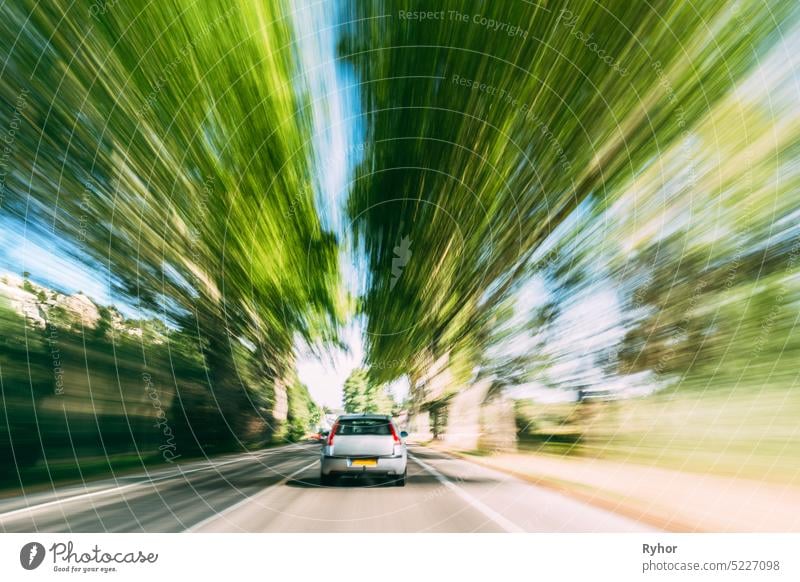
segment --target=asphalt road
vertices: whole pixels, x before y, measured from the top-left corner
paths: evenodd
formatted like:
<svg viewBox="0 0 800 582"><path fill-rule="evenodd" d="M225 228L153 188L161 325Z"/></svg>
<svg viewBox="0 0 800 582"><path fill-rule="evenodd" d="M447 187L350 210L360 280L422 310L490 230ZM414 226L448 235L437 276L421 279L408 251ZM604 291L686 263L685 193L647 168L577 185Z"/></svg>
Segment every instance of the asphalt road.
<svg viewBox="0 0 800 582"><path fill-rule="evenodd" d="M408 480L405 488L390 486L378 480L341 480L334 488L319 485L319 445L303 444L170 467L146 474L96 482L83 486L0 500L0 531L13 532L313 532L627 532L653 531L651 527L475 464L420 447L410 446Z"/></svg>

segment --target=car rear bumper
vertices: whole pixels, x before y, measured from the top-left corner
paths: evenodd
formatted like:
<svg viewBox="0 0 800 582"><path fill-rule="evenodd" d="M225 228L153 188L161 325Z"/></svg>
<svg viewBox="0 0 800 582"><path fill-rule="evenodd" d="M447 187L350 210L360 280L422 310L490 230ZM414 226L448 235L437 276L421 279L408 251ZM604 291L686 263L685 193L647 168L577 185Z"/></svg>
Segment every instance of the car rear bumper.
<svg viewBox="0 0 800 582"><path fill-rule="evenodd" d="M341 457L321 456L321 474L328 476L333 474L338 475L378 474L387 475L402 475L406 472L407 460L406 455L394 457L377 457L377 464L374 466L352 466L352 458L348 457Z"/></svg>

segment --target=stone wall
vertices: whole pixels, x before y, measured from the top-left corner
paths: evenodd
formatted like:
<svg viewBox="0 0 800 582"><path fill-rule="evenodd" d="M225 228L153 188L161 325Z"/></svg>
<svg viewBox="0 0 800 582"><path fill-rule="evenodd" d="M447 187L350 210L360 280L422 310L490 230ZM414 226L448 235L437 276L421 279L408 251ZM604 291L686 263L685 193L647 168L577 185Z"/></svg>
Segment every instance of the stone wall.
<svg viewBox="0 0 800 582"><path fill-rule="evenodd" d="M480 418L481 432L478 447L481 450L496 452L511 452L516 450L517 438L516 418L513 400L503 396L498 396L482 404L480 411Z"/></svg>
<svg viewBox="0 0 800 582"><path fill-rule="evenodd" d="M481 408L489 386L483 383L479 383L462 390L451 399L448 404L448 424L442 440L449 447L455 450L469 451L478 449L482 431L481 426Z"/></svg>
<svg viewBox="0 0 800 582"><path fill-rule="evenodd" d="M427 441L433 438L429 413L425 411L422 411L416 414L409 414L408 419L408 432L412 435L414 439L421 441Z"/></svg>
<svg viewBox="0 0 800 582"><path fill-rule="evenodd" d="M443 405L446 409L447 426L440 438L443 443L453 450L466 451L480 450L498 452L514 451L517 439L515 414L513 400L501 395L488 398L489 382L479 382L458 392ZM430 414L424 411L409 417L409 428L414 437L419 440L429 440L433 438Z"/></svg>

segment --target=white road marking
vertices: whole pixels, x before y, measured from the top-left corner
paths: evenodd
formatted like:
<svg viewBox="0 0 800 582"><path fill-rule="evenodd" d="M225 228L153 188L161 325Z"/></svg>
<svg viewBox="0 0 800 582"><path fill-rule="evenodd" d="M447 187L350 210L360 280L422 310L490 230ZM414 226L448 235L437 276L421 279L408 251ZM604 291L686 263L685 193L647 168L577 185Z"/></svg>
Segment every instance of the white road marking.
<svg viewBox="0 0 800 582"><path fill-rule="evenodd" d="M253 454L247 454L228 461L212 464L188 470L178 468L176 472L167 475L101 490L72 496L21 508L0 514L0 523L21 514L33 512L53 506L110 494L117 493L133 488L151 484L186 475L252 459ZM262 454L255 455L259 458L281 451L288 447L281 447L281 449L271 449Z"/></svg>
<svg viewBox="0 0 800 582"><path fill-rule="evenodd" d="M198 531L209 524L221 519L225 519L224 516L234 511L245 504L252 502L255 497L263 494L268 491L272 490L273 488L284 484L304 471L319 463L317 458L313 462L301 468L286 476L281 480L258 492L254 495L248 497L226 508L221 512L214 514L186 529L184 533L192 533Z"/></svg>
<svg viewBox="0 0 800 582"><path fill-rule="evenodd" d="M462 488L454 484L438 471L430 465L424 462L414 455L408 452L408 456L437 479L441 483L448 488L474 508L480 512L507 532L514 533L524 533L525 530L521 528L468 493Z"/></svg>

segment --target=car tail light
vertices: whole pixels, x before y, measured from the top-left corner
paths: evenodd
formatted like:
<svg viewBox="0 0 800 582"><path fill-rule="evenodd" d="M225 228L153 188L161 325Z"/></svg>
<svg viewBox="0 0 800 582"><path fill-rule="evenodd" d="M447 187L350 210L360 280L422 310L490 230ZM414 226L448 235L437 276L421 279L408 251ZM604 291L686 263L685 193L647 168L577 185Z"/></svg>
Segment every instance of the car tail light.
<svg viewBox="0 0 800 582"><path fill-rule="evenodd" d="M333 446L334 438L334 437L339 424L337 420L333 425L329 433L327 440L327 446Z"/></svg>
<svg viewBox="0 0 800 582"><path fill-rule="evenodd" d="M389 421L389 425L390 429L393 439L395 445L399 445L403 443L402 442L399 436L393 423Z"/></svg>

